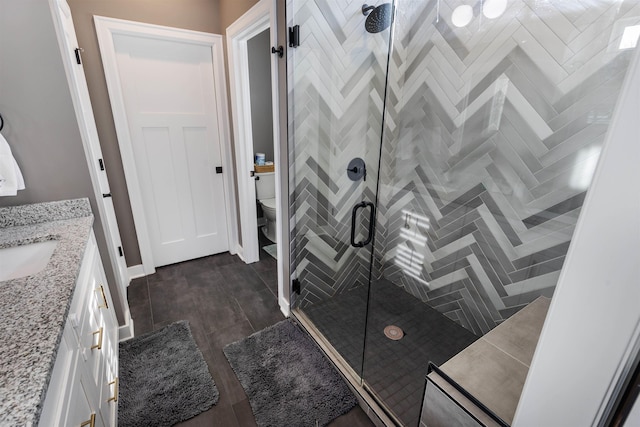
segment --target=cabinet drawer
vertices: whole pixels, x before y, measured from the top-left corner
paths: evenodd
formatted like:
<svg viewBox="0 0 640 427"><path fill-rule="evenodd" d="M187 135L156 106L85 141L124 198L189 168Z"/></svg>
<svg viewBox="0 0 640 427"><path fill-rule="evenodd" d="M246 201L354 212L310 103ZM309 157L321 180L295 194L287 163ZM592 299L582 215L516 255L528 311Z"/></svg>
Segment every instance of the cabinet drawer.
<svg viewBox="0 0 640 427"><path fill-rule="evenodd" d="M63 334L39 424L41 426L78 426L82 425L98 427L115 427L117 423L117 386L113 382L118 376L118 326L104 271L93 233L91 233L84 256L71 302L69 314Z"/></svg>

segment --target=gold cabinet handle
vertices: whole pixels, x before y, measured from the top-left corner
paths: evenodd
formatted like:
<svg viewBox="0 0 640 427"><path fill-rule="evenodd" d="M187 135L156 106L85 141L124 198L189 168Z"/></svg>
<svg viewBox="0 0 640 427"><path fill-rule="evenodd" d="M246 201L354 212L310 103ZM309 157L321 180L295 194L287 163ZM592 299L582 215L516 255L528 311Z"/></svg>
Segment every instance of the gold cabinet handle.
<svg viewBox="0 0 640 427"><path fill-rule="evenodd" d="M96 290L98 290L102 293L101 294L103 300L103 304L102 305L98 305L98 308L102 308L109 309L108 304L106 296L103 285L99 285L101 286Z"/></svg>
<svg viewBox="0 0 640 427"><path fill-rule="evenodd" d="M98 342L97 344L91 346L91 350L96 349L101 350L102 346L103 336L103 327L99 327L101 328L99 330L92 333L93 337L94 336L97 334L99 335Z"/></svg>
<svg viewBox="0 0 640 427"><path fill-rule="evenodd" d="M80 427L91 426L89 427L94 427L95 425L95 420L96 414L94 413L92 413L90 419L84 422L80 425Z"/></svg>
<svg viewBox="0 0 640 427"><path fill-rule="evenodd" d="M114 385L114 395L107 400L107 402L112 402L110 401L116 402L118 401L119 387L119 380L117 376L112 382L109 382L109 386Z"/></svg>

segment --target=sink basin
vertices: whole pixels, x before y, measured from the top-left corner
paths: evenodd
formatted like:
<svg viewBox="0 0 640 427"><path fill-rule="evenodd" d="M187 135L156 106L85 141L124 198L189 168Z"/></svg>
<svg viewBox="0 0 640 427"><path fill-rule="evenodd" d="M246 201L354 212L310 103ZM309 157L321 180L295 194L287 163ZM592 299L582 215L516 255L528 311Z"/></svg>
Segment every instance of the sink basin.
<svg viewBox="0 0 640 427"><path fill-rule="evenodd" d="M43 270L48 263L58 243L55 239L46 241L10 247L0 249L0 281L3 281L20 278L35 274Z"/></svg>

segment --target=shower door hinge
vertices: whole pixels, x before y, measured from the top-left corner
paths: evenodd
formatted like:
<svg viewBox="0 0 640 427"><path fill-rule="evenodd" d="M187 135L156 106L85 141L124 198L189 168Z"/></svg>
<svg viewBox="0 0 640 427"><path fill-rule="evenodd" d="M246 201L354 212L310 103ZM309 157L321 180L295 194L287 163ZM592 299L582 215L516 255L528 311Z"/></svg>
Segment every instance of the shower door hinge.
<svg viewBox="0 0 640 427"><path fill-rule="evenodd" d="M101 171L104 171L105 170L104 163L103 159L101 158L99 159L98 160L99 166Z"/></svg>
<svg viewBox="0 0 640 427"><path fill-rule="evenodd" d="M295 48L299 46L300 46L300 25L296 25L292 27L289 27L289 47L291 47Z"/></svg>
<svg viewBox="0 0 640 427"><path fill-rule="evenodd" d="M298 295L300 295L301 289L300 281L297 279L293 279L292 284L292 292Z"/></svg>

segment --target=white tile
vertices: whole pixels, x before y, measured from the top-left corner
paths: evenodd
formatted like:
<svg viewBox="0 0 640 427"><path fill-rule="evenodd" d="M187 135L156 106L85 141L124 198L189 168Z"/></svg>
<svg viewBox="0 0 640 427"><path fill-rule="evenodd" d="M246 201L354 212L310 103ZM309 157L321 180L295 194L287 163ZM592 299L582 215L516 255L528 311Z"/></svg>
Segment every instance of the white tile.
<svg viewBox="0 0 640 427"><path fill-rule="evenodd" d="M513 35L514 39L522 49L538 66L541 70L553 83L557 83L567 77L567 73L548 52L524 27L520 27Z"/></svg>

